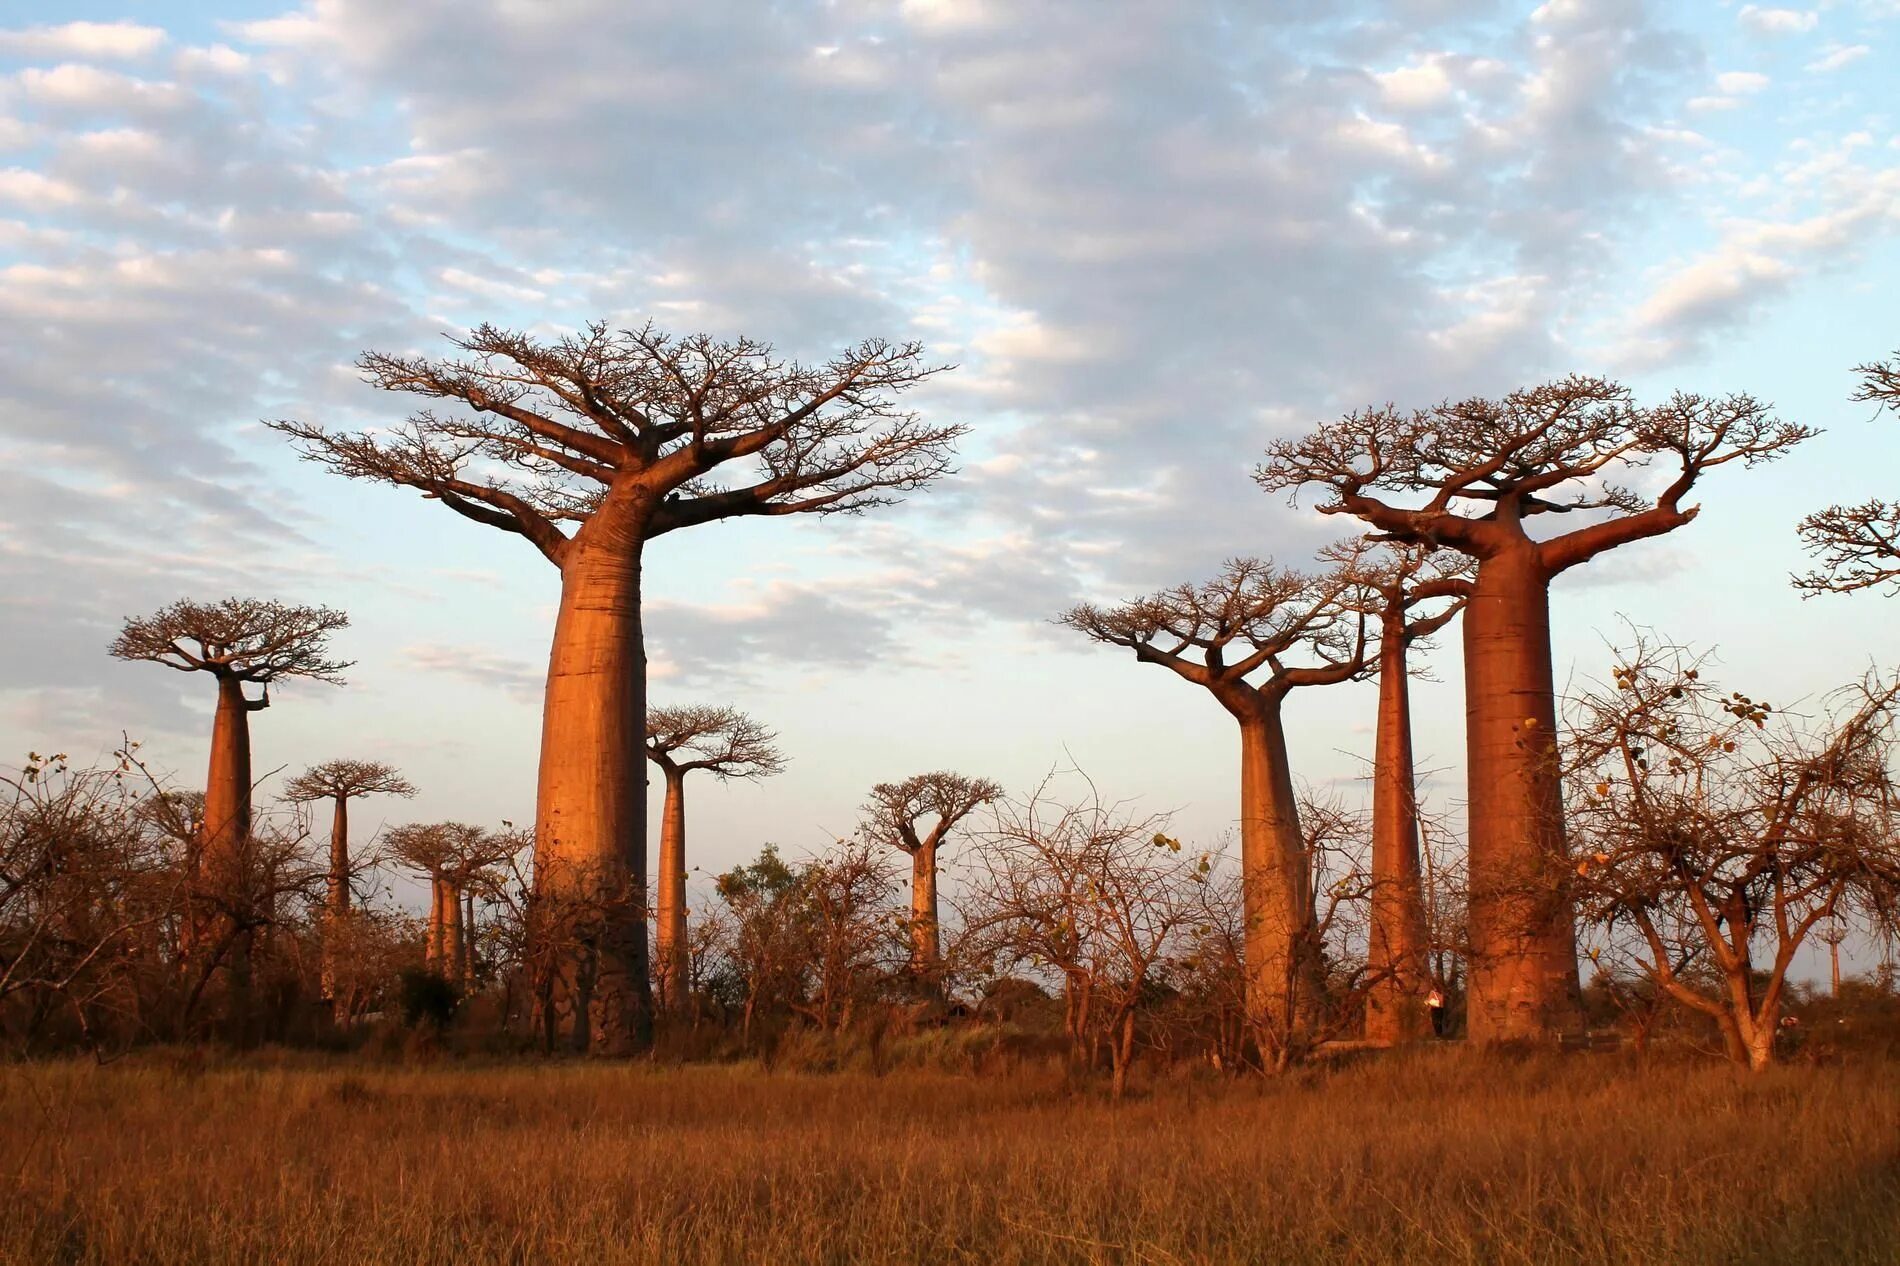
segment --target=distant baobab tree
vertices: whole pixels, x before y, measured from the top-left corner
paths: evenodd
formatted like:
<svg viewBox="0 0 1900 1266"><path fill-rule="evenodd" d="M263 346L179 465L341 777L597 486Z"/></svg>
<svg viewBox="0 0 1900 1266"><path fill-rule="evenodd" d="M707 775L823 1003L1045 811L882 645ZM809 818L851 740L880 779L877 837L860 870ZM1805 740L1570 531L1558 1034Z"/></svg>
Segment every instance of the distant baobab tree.
<svg viewBox="0 0 1900 1266"><path fill-rule="evenodd" d="M867 842L907 853L912 863L910 935L912 972L927 980L938 968L941 956L938 886L939 851L952 830L980 805L996 801L1003 793L996 782L945 771L918 774L901 782L876 784L863 810L862 836Z"/></svg>
<svg viewBox="0 0 1900 1266"><path fill-rule="evenodd" d="M195 850L197 872L192 878L192 908L207 900L215 910L212 927L199 927L197 912L188 909L186 921L191 939L205 938L213 957L223 956L229 968L237 1010L243 1010L249 986L250 913L242 908L252 861L252 769L248 714L269 707L269 684L286 678L304 678L338 685L351 662L330 658L328 635L349 626L347 616L338 610L253 599L229 598L210 603L178 601L148 617L128 619L109 650L118 659L159 663L180 671L210 673L219 687L203 807ZM260 699L248 699L243 688L252 682L263 688Z"/></svg>
<svg viewBox="0 0 1900 1266"><path fill-rule="evenodd" d="M1820 561L1820 569L1794 579L1795 586L1808 595L1826 592L1850 592L1886 585L1900 588L1900 503L1876 499L1855 505L1830 507L1806 518L1797 529L1808 552ZM1862 378L1851 399L1871 403L1900 413L1900 353L1889 362L1864 364L1855 369Z"/></svg>
<svg viewBox="0 0 1900 1266"><path fill-rule="evenodd" d="M690 965L687 939L685 777L693 771L706 771L723 780L755 780L775 775L784 769L784 758L774 745L776 734L734 708L697 706L650 709L647 715L647 756L663 773L666 791L663 804L656 913L655 963L663 1007L678 1015L689 1003Z"/></svg>
<svg viewBox="0 0 1900 1266"><path fill-rule="evenodd" d="M1406 1041L1427 1033L1426 994L1432 986L1428 958L1430 943L1420 851L1419 817L1410 705L1411 647L1442 629L1462 611L1470 593L1472 568L1466 555L1416 545L1389 545L1352 557L1372 599L1371 611L1378 624L1378 709L1376 726L1371 825L1371 919L1367 959L1366 1038L1388 1042Z"/></svg>
<svg viewBox="0 0 1900 1266"><path fill-rule="evenodd" d="M1406 413L1390 406L1353 413L1306 436L1273 444L1255 477L1267 491L1323 488L1322 513L1352 515L1393 541L1453 548L1478 560L1464 624L1469 794L1470 976L1468 1031L1476 1041L1541 1036L1581 1024L1574 915L1565 887L1565 842L1550 647L1549 588L1553 578L1614 548L1675 530L1698 514L1682 500L1708 470L1736 461L1749 465L1778 457L1814 431L1772 418L1767 407L1744 394L1715 398L1680 393L1656 408L1640 408L1625 387L1597 377L1573 376L1496 399L1470 399ZM1613 481L1650 468L1660 458L1676 467L1652 497ZM1588 515L1588 524L1540 539L1530 531L1539 515Z"/></svg>
<svg viewBox="0 0 1900 1266"><path fill-rule="evenodd" d="M474 522L522 536L560 570L562 584L545 696L535 831L537 884L550 908L541 925L562 937L548 977L554 1021L572 1047L624 1052L648 1041L652 1024L646 937L645 659L641 618L641 567L646 541L676 530L735 516L854 512L885 504L946 474L961 426L931 424L898 407L899 397L940 370L924 361L920 345L869 340L816 367L789 361L752 339L671 338L653 329L618 330L597 323L576 335L549 341L484 325L453 343L464 355L444 359L370 352L358 362L370 384L460 406L448 413L425 407L391 432L340 433L293 420L271 424L300 445L305 456L348 477L410 487Z"/></svg>
<svg viewBox="0 0 1900 1266"><path fill-rule="evenodd" d="M466 987L472 977L472 928L468 908L468 895L481 872L514 855L520 843L512 833L493 833L473 825L457 822L401 825L387 834L388 849L397 859L429 880L431 897L424 965L444 979Z"/></svg>
<svg viewBox="0 0 1900 1266"><path fill-rule="evenodd" d="M1241 738L1241 836L1245 934L1246 1003L1250 1019L1283 1062L1303 1040L1306 1015L1317 999L1321 966L1308 865L1282 720L1284 701L1295 688L1343 683L1368 671L1370 647L1363 586L1352 563L1318 576L1251 558L1231 560L1217 578L1199 585L1186 584L1111 608L1082 604L1058 620L1096 641L1131 649L1139 661L1162 666L1208 691L1239 723Z"/></svg>
<svg viewBox="0 0 1900 1266"><path fill-rule="evenodd" d="M335 944L342 925L349 915L352 870L349 844L348 801L379 793L412 799L417 789L392 766L379 762L336 758L311 767L285 784L284 798L293 803L331 802L333 810L325 907L322 977L324 997L334 999Z"/></svg>

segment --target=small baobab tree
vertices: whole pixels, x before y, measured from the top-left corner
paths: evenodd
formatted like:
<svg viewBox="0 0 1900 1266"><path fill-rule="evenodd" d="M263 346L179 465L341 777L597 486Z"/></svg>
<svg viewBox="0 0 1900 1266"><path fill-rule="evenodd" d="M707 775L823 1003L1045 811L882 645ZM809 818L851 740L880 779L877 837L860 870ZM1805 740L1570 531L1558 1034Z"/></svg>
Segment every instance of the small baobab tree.
<svg viewBox="0 0 1900 1266"><path fill-rule="evenodd" d="M430 900L424 954L426 968L447 979L451 974L446 953L449 894L448 874L457 862L449 829L459 824L443 823L411 823L392 828L384 835L384 848L399 865L422 876L429 885Z"/></svg>
<svg viewBox="0 0 1900 1266"><path fill-rule="evenodd" d="M1367 961L1366 1036L1374 1041L1399 1042L1418 1038L1428 1030L1425 1001L1432 984L1428 957L1430 942L1421 859L1419 817L1410 702L1412 648L1454 620L1469 599L1471 566L1465 556L1420 545L1394 545L1355 555L1378 624L1378 700L1371 811L1371 911Z"/></svg>
<svg viewBox="0 0 1900 1266"><path fill-rule="evenodd" d="M466 985L472 977L472 912L470 899L475 889L487 883L486 872L519 852L523 844L515 832L492 832L460 821L426 824L409 824L392 829L387 836L387 849L404 866L423 875L429 881L431 898L424 963L431 971L459 985Z"/></svg>
<svg viewBox="0 0 1900 1266"><path fill-rule="evenodd" d="M1550 642L1549 588L1554 578L1612 549L1681 528L1699 512L1683 500L1708 471L1734 462L1752 465L1778 457L1814 432L1773 418L1766 406L1743 394L1716 398L1680 393L1655 408L1638 407L1627 388L1599 377L1573 376L1501 397L1448 402L1408 413L1389 406L1352 413L1307 435L1273 444L1255 477L1266 490L1322 489L1321 513L1355 516L1392 541L1456 549L1478 560L1464 620L1468 794L1471 975L1467 1031L1477 1041L1543 1036L1576 1028L1581 1021L1574 912L1564 884L1567 869ZM1657 491L1646 495L1616 481L1641 478L1662 462L1670 463ZM1537 532L1544 515L1587 518L1585 525L1552 535Z"/></svg>
<svg viewBox="0 0 1900 1266"><path fill-rule="evenodd" d="M996 783L947 771L919 774L898 783L877 783L863 809L861 835L867 842L905 852L911 860L910 968L921 980L931 980L940 965L941 951L938 886L939 852L952 830L980 805L994 802L1003 792Z"/></svg>
<svg viewBox="0 0 1900 1266"><path fill-rule="evenodd" d="M252 772L249 714L268 707L271 683L299 678L339 685L350 662L331 658L328 636L348 626L347 615L331 608L291 605L268 600L229 598L209 604L181 600L148 617L128 619L109 650L118 659L159 663L179 671L208 673L219 688L201 822L193 865L191 910L187 915L188 937L204 937L213 957L227 961L238 1006L249 989L249 947L253 912L241 903L256 861L252 828ZM197 907L212 906L212 928L198 927ZM246 697L246 684L262 687L258 700Z"/></svg>
<svg viewBox="0 0 1900 1266"><path fill-rule="evenodd" d="M789 361L752 339L671 338L653 329L617 330L596 323L579 334L550 341L485 325L452 342L461 354L443 359L371 352L358 362L369 383L451 406L422 408L396 431L351 434L291 420L272 423L311 459L345 476L412 488L473 522L523 537L560 571L561 585L545 695L537 798L535 875L545 905L540 926L562 937L550 983L555 1017L571 1047L621 1052L646 1043L651 1020L646 931L646 668L641 616L642 560L647 541L674 531L732 517L861 512L923 487L948 471L952 446L965 428L926 422L898 406L902 395L935 373L918 344L869 340L816 367Z"/></svg>
<svg viewBox="0 0 1900 1266"><path fill-rule="evenodd" d="M324 913L322 984L324 996L335 1001L334 981L337 941L342 926L350 916L352 869L349 841L348 801L382 793L412 799L417 789L393 767L383 762L337 759L312 766L286 783L283 799L300 805L328 800L332 806L329 864Z"/></svg>
<svg viewBox="0 0 1900 1266"><path fill-rule="evenodd" d="M1798 531L1807 551L1821 563L1819 569L1794 579L1795 586L1809 596L1826 592L1850 592L1883 586L1900 588L1900 502L1875 499L1855 505L1829 507L1810 516L1801 523ZM1890 361L1861 365L1854 371L1862 377L1852 398L1900 413L1900 353Z"/></svg>
<svg viewBox="0 0 1900 1266"><path fill-rule="evenodd" d="M662 813L656 917L655 971L663 1007L677 1014L687 1006L690 975L687 946L685 781L688 774L703 770L722 780L759 780L781 772L786 762L775 746L776 733L735 709L699 706L651 709L647 716L647 756L662 771L666 787Z"/></svg>
<svg viewBox="0 0 1900 1266"><path fill-rule="evenodd" d="M1853 913L1882 918L1900 895L1900 849L1892 762L1900 732L1900 682L1875 677L1839 693L1821 717L1802 724L1739 692L1722 693L1679 650L1640 643L1614 667L1614 686L1594 688L1573 706L1567 745L1577 846L1574 884L1586 916L1612 934L1631 933L1641 972L1672 1000L1714 1021L1732 1061L1758 1070L1771 1063L1790 969L1801 946L1829 922Z"/></svg>
<svg viewBox="0 0 1900 1266"><path fill-rule="evenodd" d="M1315 955L1311 881L1282 719L1285 700L1297 688L1342 683L1364 674L1371 663L1364 588L1352 563L1318 576L1255 559L1230 560L1219 577L1200 585L1184 585L1115 607L1077 606L1058 621L1099 642L1131 649L1139 661L1162 666L1208 691L1239 723L1241 738L1241 869L1245 902L1247 1001L1251 1023L1263 1029L1292 1033L1317 994L1320 966Z"/></svg>

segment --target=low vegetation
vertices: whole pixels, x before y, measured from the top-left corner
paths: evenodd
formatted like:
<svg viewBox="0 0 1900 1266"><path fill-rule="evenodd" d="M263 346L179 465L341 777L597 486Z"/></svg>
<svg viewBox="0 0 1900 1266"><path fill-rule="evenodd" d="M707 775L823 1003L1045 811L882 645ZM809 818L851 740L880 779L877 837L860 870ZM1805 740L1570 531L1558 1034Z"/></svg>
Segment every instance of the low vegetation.
<svg viewBox="0 0 1900 1266"><path fill-rule="evenodd" d="M1273 1079L1163 1078L1120 1106L1033 1060L986 1076L915 1070L818 1075L779 1068L608 1063L403 1067L255 1055L245 1064L152 1050L102 1069L86 1063L18 1064L0 1069L0 1144L13 1194L0 1208L0 1260L86 1263L703 1262L1888 1262L1900 1234L1900 1083L1884 1063L1783 1067L1752 1077L1704 1060L1546 1054L1518 1059L1437 1047Z"/></svg>

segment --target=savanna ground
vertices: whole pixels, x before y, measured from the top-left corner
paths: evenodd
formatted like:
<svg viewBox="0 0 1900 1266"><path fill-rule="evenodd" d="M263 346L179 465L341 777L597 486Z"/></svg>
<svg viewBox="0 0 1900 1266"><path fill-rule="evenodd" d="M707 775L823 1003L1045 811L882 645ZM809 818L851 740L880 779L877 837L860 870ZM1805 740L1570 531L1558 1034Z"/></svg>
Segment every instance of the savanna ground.
<svg viewBox="0 0 1900 1266"><path fill-rule="evenodd" d="M150 1051L107 1066L68 1062L0 1066L0 1152L11 1194L0 1206L0 1261L99 1263L973 1262L1895 1262L1900 1250L1900 1066L1874 1059L1744 1074L1697 1059L1611 1055L1490 1056L1437 1047L1273 1079L1160 1078L1119 1106L1049 1070L987 1074L770 1071L748 1065L440 1062L420 1067L271 1054L227 1062Z"/></svg>

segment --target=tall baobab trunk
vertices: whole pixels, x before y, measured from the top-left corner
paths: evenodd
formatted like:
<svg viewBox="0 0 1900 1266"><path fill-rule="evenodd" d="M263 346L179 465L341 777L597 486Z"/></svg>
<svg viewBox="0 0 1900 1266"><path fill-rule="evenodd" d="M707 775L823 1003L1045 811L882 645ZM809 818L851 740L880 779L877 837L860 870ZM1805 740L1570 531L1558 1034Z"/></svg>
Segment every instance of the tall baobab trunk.
<svg viewBox="0 0 1900 1266"><path fill-rule="evenodd" d="M1548 1036L1578 1028L1581 1020L1574 919L1565 879L1566 856L1551 658L1548 590L1550 577L1527 540L1482 560L1464 618L1469 794L1470 953L1469 1034L1477 1042Z"/></svg>
<svg viewBox="0 0 1900 1266"><path fill-rule="evenodd" d="M1244 917L1245 993L1250 1018L1289 1037L1317 998L1318 972L1313 953L1310 866L1306 857L1282 723L1280 698L1253 700L1241 722L1241 839Z"/></svg>
<svg viewBox="0 0 1900 1266"><path fill-rule="evenodd" d="M1371 870L1373 886L1368 965L1373 981L1367 997L1366 1037L1375 1041L1402 1042L1421 1036L1428 1026L1422 999L1426 987L1428 938L1423 896L1408 677L1406 617L1402 604L1393 604L1383 613L1373 782Z"/></svg>
<svg viewBox="0 0 1900 1266"><path fill-rule="evenodd" d="M925 839L911 854L912 866L911 917L912 969L920 975L928 976L934 973L941 960L941 947L938 905L937 843Z"/></svg>
<svg viewBox="0 0 1900 1266"><path fill-rule="evenodd" d="M425 952L425 963L429 970L445 977L448 973L444 960L444 949L446 941L446 915L445 910L446 880L440 871L430 873L430 905L427 942Z"/></svg>
<svg viewBox="0 0 1900 1266"><path fill-rule="evenodd" d="M200 887L214 909L199 924L215 953L222 942L230 994L229 1020L240 1031L248 1025L251 972L251 929L243 918L252 824L252 776L248 714L262 705L246 700L240 679L220 674L218 703L214 717L199 854Z"/></svg>
<svg viewBox="0 0 1900 1266"><path fill-rule="evenodd" d="M462 890L461 955L458 967L462 985L465 989L475 982L475 944L477 927L475 913L474 892L472 888Z"/></svg>
<svg viewBox="0 0 1900 1266"><path fill-rule="evenodd" d="M322 996L335 1002L338 1022L347 1018L345 1004L336 996L336 962L339 950L337 943L349 916L349 861L347 795L333 796L334 805L321 954L321 978Z"/></svg>
<svg viewBox="0 0 1900 1266"><path fill-rule="evenodd" d="M689 1006L690 992L685 889L686 877L685 840L684 769L665 769L666 784L659 853L655 955L663 993L662 1002L666 1010L678 1016Z"/></svg>
<svg viewBox="0 0 1900 1266"><path fill-rule="evenodd" d="M465 953L462 894L456 881L445 877L442 881L443 926L440 963L441 975L447 980L458 985L462 984Z"/></svg>
<svg viewBox="0 0 1900 1266"><path fill-rule="evenodd" d="M326 896L326 909L332 917L340 919L347 917L350 905L349 875L350 871L349 854L347 796L339 795L334 798L334 808Z"/></svg>
<svg viewBox="0 0 1900 1266"><path fill-rule="evenodd" d="M616 490L571 541L562 563L562 588L546 688L537 803L536 868L558 943L553 1002L569 1048L607 1054L626 1053L651 1041L651 1005L645 925L645 748L646 672L640 610L641 554L647 511Z"/></svg>

